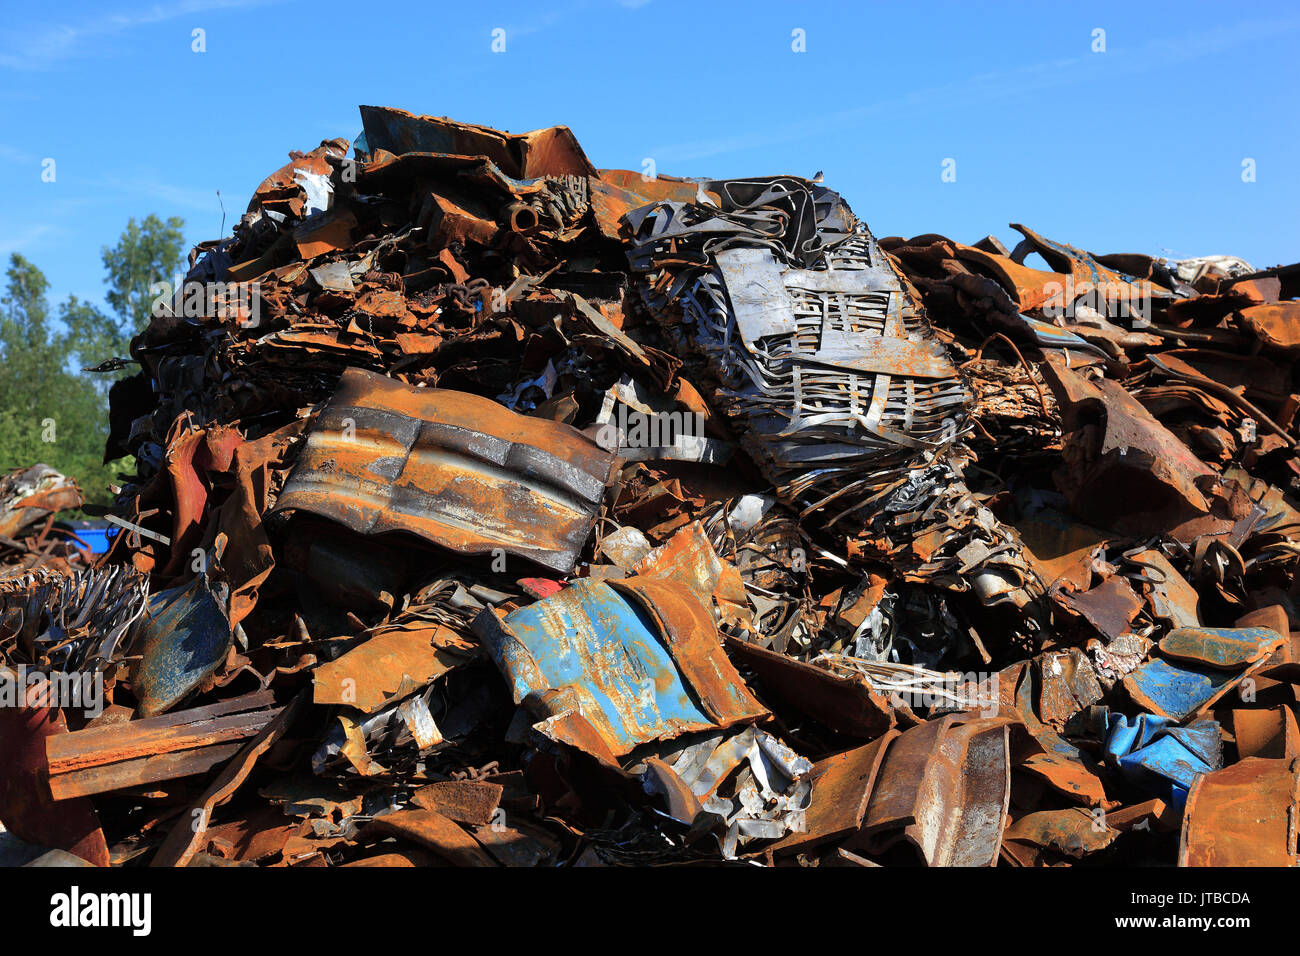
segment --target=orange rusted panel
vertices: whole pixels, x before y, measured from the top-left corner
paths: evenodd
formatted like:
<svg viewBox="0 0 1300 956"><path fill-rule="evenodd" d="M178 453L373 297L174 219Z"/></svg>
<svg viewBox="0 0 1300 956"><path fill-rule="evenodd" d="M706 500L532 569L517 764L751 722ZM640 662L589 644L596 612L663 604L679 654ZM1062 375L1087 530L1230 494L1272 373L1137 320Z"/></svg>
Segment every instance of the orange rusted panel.
<svg viewBox="0 0 1300 956"><path fill-rule="evenodd" d="M1297 848L1297 824L1300 819L1300 759L1271 759L1249 756L1239 762L1199 777L1192 787L1186 806L1178 861L1180 866L1300 866Z"/></svg>
<svg viewBox="0 0 1300 956"><path fill-rule="evenodd" d="M563 423L518 415L491 400L462 392L413 388L372 372L349 368L317 422L276 506L276 510L297 509L323 515L361 533L408 532L464 554L482 554L501 549L560 571L570 571L591 530L612 464L612 456L584 434Z"/></svg>

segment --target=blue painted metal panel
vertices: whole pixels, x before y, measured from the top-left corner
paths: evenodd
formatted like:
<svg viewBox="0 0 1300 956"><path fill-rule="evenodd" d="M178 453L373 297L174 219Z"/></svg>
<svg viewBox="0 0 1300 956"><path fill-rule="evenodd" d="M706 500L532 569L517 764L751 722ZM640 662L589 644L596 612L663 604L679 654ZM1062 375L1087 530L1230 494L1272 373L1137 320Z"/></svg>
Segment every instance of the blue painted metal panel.
<svg viewBox="0 0 1300 956"><path fill-rule="evenodd" d="M1140 714L1131 720L1122 714L1111 713L1106 716L1107 734L1103 752L1107 764L1117 769L1133 784L1157 795L1181 809L1185 802L1192 783L1200 775L1222 766L1221 741L1218 723L1210 719L1199 720L1185 728L1177 726L1171 719L1149 714Z"/></svg>
<svg viewBox="0 0 1300 956"><path fill-rule="evenodd" d="M159 715L177 704L215 671L225 659L232 642L232 629L223 604L212 592L205 577L201 575L186 585L159 592L150 598L148 610L138 624L140 630L131 651L140 654L131 671L132 688L142 716Z"/></svg>
<svg viewBox="0 0 1300 956"><path fill-rule="evenodd" d="M1185 720L1239 680L1239 674L1167 661L1162 659L1153 659L1144 664L1124 679L1125 686L1140 705L1178 721Z"/></svg>
<svg viewBox="0 0 1300 956"><path fill-rule="evenodd" d="M616 756L628 752L637 745L689 731L719 726L701 708L660 629L646 611L604 582L580 580L559 593L509 614L503 621L489 611L480 615L473 627L512 686L515 703L524 703L541 718L578 714L596 730Z"/></svg>

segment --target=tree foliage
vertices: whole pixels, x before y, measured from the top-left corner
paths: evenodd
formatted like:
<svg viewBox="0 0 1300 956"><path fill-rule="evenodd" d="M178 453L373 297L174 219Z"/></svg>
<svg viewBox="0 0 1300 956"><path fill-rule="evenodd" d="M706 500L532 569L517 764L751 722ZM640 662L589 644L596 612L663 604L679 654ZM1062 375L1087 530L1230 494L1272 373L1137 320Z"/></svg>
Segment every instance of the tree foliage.
<svg viewBox="0 0 1300 956"><path fill-rule="evenodd" d="M102 250L111 315L72 295L61 304L57 321L51 318L46 277L37 266L18 253L11 254L0 301L0 471L43 462L77 479L88 502L106 503L111 497L107 489L119 470L131 470L129 461L107 466L102 462L108 431L107 391L115 375L84 373L82 369L128 353L130 340L148 321L153 282L170 280L178 271L183 239L183 220L149 215L139 222L132 218L115 246Z"/></svg>

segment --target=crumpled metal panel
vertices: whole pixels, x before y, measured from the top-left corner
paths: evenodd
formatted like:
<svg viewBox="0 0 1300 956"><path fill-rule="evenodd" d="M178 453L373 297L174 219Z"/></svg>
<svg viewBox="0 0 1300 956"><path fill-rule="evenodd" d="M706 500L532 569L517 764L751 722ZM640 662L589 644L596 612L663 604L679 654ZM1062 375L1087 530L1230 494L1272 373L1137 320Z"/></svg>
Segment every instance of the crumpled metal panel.
<svg viewBox="0 0 1300 956"><path fill-rule="evenodd" d="M1186 804L1178 861L1180 866L1300 866L1296 829L1300 823L1300 759L1272 759L1248 756L1240 762L1200 777L1192 789Z"/></svg>
<svg viewBox="0 0 1300 956"><path fill-rule="evenodd" d="M962 590L973 587L987 604L1009 600L1023 607L1040 587L1017 539L967 493L954 455L957 438L967 429L971 395L907 285L874 238L837 193L795 177L709 182L719 203L656 201L626 216L627 253L643 302L671 334L702 356L719 387L718 405L741 429L744 446L786 500L808 515L817 511L826 524L856 530L885 508L912 517L903 528L896 519L870 528L897 564L926 565L924 576L947 571L943 584ZM904 545L930 531L937 540L925 555L906 554Z"/></svg>
<svg viewBox="0 0 1300 956"><path fill-rule="evenodd" d="M872 791L861 833L871 848L880 851L903 839L915 847L928 866L993 866L998 858L1010 793L1010 757L1008 721L996 718L970 720L957 715L931 720L900 735L890 745Z"/></svg>
<svg viewBox="0 0 1300 956"><path fill-rule="evenodd" d="M519 134L509 134L488 127L456 122L447 118L416 115L396 108L360 106L367 147L372 151L381 149L397 154L416 152L486 157L514 179L531 179L543 176L578 175L595 175L595 170L570 130L562 125Z"/></svg>
<svg viewBox="0 0 1300 956"><path fill-rule="evenodd" d="M413 388L370 371L347 369L332 400L321 413L274 509L299 509L323 515L363 534L406 531L458 552L481 555L499 548L564 573L570 571L593 526L612 464L612 456L576 429L564 424L515 414L492 400L451 390Z"/></svg>
<svg viewBox="0 0 1300 956"><path fill-rule="evenodd" d="M131 668L132 689L138 701L140 715L146 717L161 714L177 704L215 672L225 659L234 639L224 600L217 599L205 575L199 575L186 585L153 594L133 642L132 651L140 655Z"/></svg>
<svg viewBox="0 0 1300 956"><path fill-rule="evenodd" d="M726 727L762 716L767 711L754 699L722 651L709 609L683 587L638 577L610 583L581 579L559 593L501 618L488 609L475 620L474 629L510 683L515 702L525 704L556 738L601 756L622 756L639 744L673 737L688 731Z"/></svg>
<svg viewBox="0 0 1300 956"><path fill-rule="evenodd" d="M1270 653L1285 643L1285 639L1269 627L1228 629L1186 628L1175 630L1160 643L1161 651L1176 659L1151 659L1124 678L1124 685L1129 694L1140 706L1157 714L1181 721L1204 712L1216 701L1250 674L1263 668ZM1245 657L1246 663L1228 665L1229 660L1240 660ZM1165 650L1165 641L1170 641L1171 653Z"/></svg>
<svg viewBox="0 0 1300 956"><path fill-rule="evenodd" d="M1197 777L1222 767L1222 751L1219 725L1214 720L1204 719L1183 727L1176 726L1170 719L1149 714L1140 714L1131 719L1122 714L1108 713L1106 717L1106 737L1104 743L1104 755L1107 763L1116 768L1131 782L1157 794L1181 811L1190 789Z"/></svg>
<svg viewBox="0 0 1300 956"><path fill-rule="evenodd" d="M721 207L664 201L635 210L626 217L631 236L628 256L635 272L651 273L670 258L681 264L685 248L704 257L710 268L678 269L670 284L643 282L641 292L652 312L665 318L674 304L684 312L690 344L704 354L724 389L722 407L748 429L747 447L785 492L814 511L867 466L876 471L896 469L908 457L901 450L937 449L955 437L970 396L919 310L871 236L835 192L789 177L709 184L723 199ZM827 514L833 522L844 509Z"/></svg>

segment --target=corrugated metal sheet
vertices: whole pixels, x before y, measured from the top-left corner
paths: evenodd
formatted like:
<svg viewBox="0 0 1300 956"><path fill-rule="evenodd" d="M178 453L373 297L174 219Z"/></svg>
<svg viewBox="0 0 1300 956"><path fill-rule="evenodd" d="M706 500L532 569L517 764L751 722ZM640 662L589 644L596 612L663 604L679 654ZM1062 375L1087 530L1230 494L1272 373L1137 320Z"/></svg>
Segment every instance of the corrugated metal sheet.
<svg viewBox="0 0 1300 956"><path fill-rule="evenodd" d="M556 737L588 751L591 730L613 757L623 755L639 744L675 736L688 731L725 727L766 714L721 650L710 611L686 589L667 582L634 578L613 584L582 579L553 596L500 618L489 609L475 620L475 630L510 683L516 703L525 703L540 720L550 721ZM575 721L586 725L580 734L569 732Z"/></svg>
<svg viewBox="0 0 1300 956"><path fill-rule="evenodd" d="M276 510L299 509L326 516L362 534L407 531L455 551L478 555L498 548L562 572L569 572L592 527L612 464L611 455L582 433L566 424L518 415L489 399L450 390L413 388L369 371L348 369L337 391L320 415L276 506Z"/></svg>

